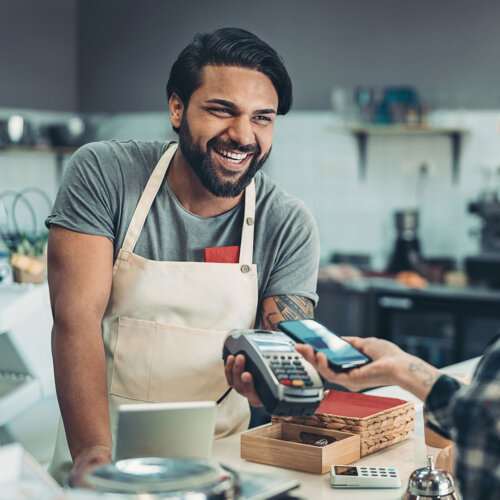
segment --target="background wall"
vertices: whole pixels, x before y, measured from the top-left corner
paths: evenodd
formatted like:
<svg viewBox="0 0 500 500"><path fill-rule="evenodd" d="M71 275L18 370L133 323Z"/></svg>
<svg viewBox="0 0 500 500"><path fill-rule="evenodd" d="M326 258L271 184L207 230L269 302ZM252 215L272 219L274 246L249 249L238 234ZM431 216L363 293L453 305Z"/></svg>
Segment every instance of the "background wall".
<svg viewBox="0 0 500 500"><path fill-rule="evenodd" d="M0 0L0 106L87 112L127 112L164 110L166 106L164 89L170 67L180 50L191 40L194 33L224 26L237 26L251 30L270 43L284 58L295 86L295 110L325 110L330 108L330 91L333 85L350 86L363 85L412 84L419 89L425 102L434 107L463 107L481 109L500 107L500 45L496 43L500 3L494 0L421 0L417 2L410 0L261 0L143 0Z"/></svg>
<svg viewBox="0 0 500 500"><path fill-rule="evenodd" d="M30 0L0 0L0 107L43 109L73 111L79 110L78 84L77 19L77 0L47 0L42 2Z"/></svg>
<svg viewBox="0 0 500 500"><path fill-rule="evenodd" d="M384 265L394 241L393 211L405 208L420 208L422 245L425 256L447 255L459 258L477 251L477 240L468 234L479 226L479 219L467 213L467 206L487 185L484 169L490 169L489 188L494 187L500 162L500 55L495 21L500 17L500 3L487 0L470 1L462 0L421 1L383 0L371 1L275 0L233 1L173 0L44 0L0 0L0 72L0 118L18 112L36 122L59 122L71 116L71 111L99 112L93 116L97 139L135 139L154 140L174 137L168 121L164 88L172 61L195 33L231 24L249 29L267 40L283 55L295 86L295 111L277 121L273 153L265 169L287 190L307 202L319 224L324 260L334 251L368 253L380 267ZM369 142L366 183L358 182L356 143L351 135L333 130L340 118L329 110L332 85L397 84L413 84L434 109L429 119L437 124L463 127L470 131L463 144L460 182L451 184L450 141L444 137L371 137ZM58 189L53 157L50 153L0 152L0 192L35 185L43 187L53 199ZM418 168L425 162L429 168L426 177L419 177Z"/></svg>
<svg viewBox="0 0 500 500"><path fill-rule="evenodd" d="M485 108L500 107L500 73L498 69L500 45L496 42L500 12L500 3L493 0L422 0L418 1L402 0L243 0L148 0L144 2L133 0L80 0L80 57L81 83L80 103L82 111L101 111L118 112L163 110L166 104L164 89L170 67L181 49L190 42L194 33L226 26L235 26L249 29L268 42L283 56L295 87L295 110L324 110L330 108L330 91L333 85L352 86L362 85L413 84L420 90L425 102L432 106Z"/></svg>

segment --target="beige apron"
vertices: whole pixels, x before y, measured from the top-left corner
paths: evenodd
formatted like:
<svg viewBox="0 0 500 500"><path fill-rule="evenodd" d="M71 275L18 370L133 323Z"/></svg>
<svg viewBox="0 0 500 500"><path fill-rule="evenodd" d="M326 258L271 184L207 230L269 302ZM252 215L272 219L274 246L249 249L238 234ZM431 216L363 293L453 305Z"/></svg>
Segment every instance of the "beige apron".
<svg viewBox="0 0 500 500"><path fill-rule="evenodd" d="M152 204L161 185L178 145L171 145L158 163L147 184L135 211L113 269L113 279L110 299L102 323L103 339L105 347L111 427L114 436L114 418L117 406L126 403L218 400L228 388L225 377L222 358L223 339L231 328L253 328L258 304L257 268L253 261L253 237L255 210L255 186L253 181L245 190L245 203L239 263L169 262L148 260L132 253ZM247 400L233 390L217 407L216 438L243 430L248 426L249 408ZM60 421L55 453L50 468L52 475L61 482L72 466L63 426Z"/></svg>

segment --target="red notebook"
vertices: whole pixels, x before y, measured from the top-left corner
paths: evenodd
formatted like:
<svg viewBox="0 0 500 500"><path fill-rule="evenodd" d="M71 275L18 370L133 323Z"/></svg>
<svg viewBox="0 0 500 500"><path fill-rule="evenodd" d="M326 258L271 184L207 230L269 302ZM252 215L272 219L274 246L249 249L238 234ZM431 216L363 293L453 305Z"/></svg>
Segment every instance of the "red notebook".
<svg viewBox="0 0 500 500"><path fill-rule="evenodd" d="M399 399L368 395L360 393L352 393L330 390L316 411L316 412L342 416L347 417L351 417L364 418L387 409L398 406L407 402L403 400Z"/></svg>

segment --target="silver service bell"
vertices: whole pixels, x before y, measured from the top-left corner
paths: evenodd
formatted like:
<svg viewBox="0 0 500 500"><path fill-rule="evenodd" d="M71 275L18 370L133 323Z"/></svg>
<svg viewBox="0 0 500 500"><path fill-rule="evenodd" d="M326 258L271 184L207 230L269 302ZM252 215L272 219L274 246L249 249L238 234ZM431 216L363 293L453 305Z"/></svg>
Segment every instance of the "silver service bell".
<svg viewBox="0 0 500 500"><path fill-rule="evenodd" d="M415 470L410 476L407 489L401 500L427 500L431 499L448 500L458 500L459 498L455 492L454 480L449 472L434 468L434 458L431 456L427 456L428 466Z"/></svg>

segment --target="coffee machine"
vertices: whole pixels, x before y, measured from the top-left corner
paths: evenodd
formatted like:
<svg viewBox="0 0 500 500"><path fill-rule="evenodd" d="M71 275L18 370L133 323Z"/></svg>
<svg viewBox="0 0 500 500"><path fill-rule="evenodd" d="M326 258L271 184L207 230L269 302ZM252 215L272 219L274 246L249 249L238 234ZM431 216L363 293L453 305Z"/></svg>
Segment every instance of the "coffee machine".
<svg viewBox="0 0 500 500"><path fill-rule="evenodd" d="M394 218L397 235L392 255L387 268L387 272L392 273L396 273L402 271L411 271L420 272L422 264L420 241L418 235L418 229L419 215L417 210L401 210L394 213Z"/></svg>
<svg viewBox="0 0 500 500"><path fill-rule="evenodd" d="M469 212L476 215L481 218L480 239L480 253L474 256L470 256L465 259L465 266L469 281L473 285L500 288L500 201L494 191L482 196L478 201L470 203L468 207Z"/></svg>

